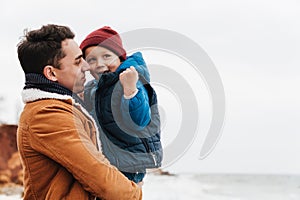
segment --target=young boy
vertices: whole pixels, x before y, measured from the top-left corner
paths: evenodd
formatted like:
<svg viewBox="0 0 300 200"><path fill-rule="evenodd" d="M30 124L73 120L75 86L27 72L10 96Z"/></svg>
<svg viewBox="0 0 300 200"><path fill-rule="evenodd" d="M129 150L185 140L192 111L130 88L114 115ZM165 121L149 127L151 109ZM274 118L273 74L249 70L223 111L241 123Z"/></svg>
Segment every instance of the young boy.
<svg viewBox="0 0 300 200"><path fill-rule="evenodd" d="M142 181L146 172L146 168L156 168L161 166L162 156L162 148L160 140L160 119L157 104L157 96L150 84L150 75L142 56L140 52L135 53L127 58L119 34L108 26L105 26L90 33L83 41L80 46L84 57L89 64L91 69L90 71L95 79L89 82L86 86L84 93L84 100L90 113L98 120L99 126L104 132L100 137L104 154L110 161L114 165L127 177L137 183Z"/></svg>

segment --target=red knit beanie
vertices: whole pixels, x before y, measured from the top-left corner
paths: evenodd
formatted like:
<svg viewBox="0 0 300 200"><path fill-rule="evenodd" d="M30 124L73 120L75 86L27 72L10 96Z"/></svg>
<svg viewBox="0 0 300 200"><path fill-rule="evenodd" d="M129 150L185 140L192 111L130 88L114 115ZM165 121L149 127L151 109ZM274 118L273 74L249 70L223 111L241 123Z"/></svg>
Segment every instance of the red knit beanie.
<svg viewBox="0 0 300 200"><path fill-rule="evenodd" d="M108 26L105 26L92 32L84 39L80 45L80 47L83 53L84 58L85 56L85 51L88 47L93 46L101 46L110 50L115 53L119 57L122 62L126 59L126 52L124 48L123 49L122 41L119 34Z"/></svg>

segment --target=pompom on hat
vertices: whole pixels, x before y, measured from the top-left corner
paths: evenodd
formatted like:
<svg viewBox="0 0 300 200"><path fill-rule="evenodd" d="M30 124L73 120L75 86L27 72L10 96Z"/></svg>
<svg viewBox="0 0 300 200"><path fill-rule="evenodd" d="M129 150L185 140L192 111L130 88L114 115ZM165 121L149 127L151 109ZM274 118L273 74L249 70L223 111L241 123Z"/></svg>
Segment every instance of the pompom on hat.
<svg viewBox="0 0 300 200"><path fill-rule="evenodd" d="M101 46L110 50L116 54L120 59L122 61L126 60L126 52L124 48L123 49L122 41L119 34L108 26L105 26L92 32L84 39L80 45L80 49L82 50L84 58L86 55L85 56L85 51L88 47L95 46Z"/></svg>

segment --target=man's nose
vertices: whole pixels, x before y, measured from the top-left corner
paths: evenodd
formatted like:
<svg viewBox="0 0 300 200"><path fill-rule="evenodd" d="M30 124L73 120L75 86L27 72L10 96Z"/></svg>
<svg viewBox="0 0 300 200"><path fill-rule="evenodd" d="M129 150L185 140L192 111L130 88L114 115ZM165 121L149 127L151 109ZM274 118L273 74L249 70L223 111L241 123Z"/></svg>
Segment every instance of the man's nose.
<svg viewBox="0 0 300 200"><path fill-rule="evenodd" d="M83 72L91 70L90 69L90 65L83 59L82 63L83 62L82 70Z"/></svg>

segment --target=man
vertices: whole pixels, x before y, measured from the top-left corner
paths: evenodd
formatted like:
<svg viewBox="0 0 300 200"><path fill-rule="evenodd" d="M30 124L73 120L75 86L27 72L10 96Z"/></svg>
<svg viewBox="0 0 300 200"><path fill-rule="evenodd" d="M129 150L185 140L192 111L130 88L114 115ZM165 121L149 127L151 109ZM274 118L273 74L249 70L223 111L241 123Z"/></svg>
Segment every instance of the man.
<svg viewBox="0 0 300 200"><path fill-rule="evenodd" d="M23 100L26 104L20 118L18 132L18 144L24 171L24 200L31 199L94 199L98 197L102 199L131 199L142 199L142 192L138 185L130 181L124 176L103 156L97 130L93 119L83 107L81 99L76 95L84 90L85 73L90 67L83 59L81 50L73 39L74 35L68 27L56 25L46 25L39 29L28 32L18 46L18 57L26 78L26 82L22 94Z"/></svg>

